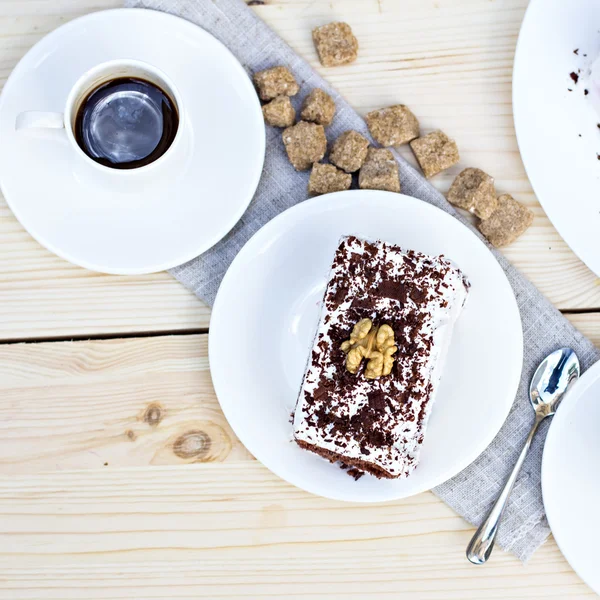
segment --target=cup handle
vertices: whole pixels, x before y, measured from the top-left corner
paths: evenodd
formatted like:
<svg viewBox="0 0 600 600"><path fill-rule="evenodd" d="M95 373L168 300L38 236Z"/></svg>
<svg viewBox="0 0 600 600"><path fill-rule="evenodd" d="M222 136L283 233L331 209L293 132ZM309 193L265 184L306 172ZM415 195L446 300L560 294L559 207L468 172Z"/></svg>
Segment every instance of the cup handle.
<svg viewBox="0 0 600 600"><path fill-rule="evenodd" d="M27 111L19 114L17 116L15 124L15 128L17 131L27 129L64 129L64 117L63 113L38 111Z"/></svg>

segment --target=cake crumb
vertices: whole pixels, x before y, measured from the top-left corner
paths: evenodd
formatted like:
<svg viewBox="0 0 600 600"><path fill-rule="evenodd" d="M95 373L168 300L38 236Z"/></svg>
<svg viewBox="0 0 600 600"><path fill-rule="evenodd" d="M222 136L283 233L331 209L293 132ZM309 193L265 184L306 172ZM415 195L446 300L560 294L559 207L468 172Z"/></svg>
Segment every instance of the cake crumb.
<svg viewBox="0 0 600 600"><path fill-rule="evenodd" d="M447 196L448 201L453 205L468 211L482 219L489 218L497 207L497 197L493 178L479 168L466 168L456 177L449 190Z"/></svg>
<svg viewBox="0 0 600 600"><path fill-rule="evenodd" d="M358 42L352 31L351 27L347 23L341 22L334 22L315 28L312 33L313 39L321 64L326 67L343 65L351 63L356 60L358 51Z"/></svg>
<svg viewBox="0 0 600 600"><path fill-rule="evenodd" d="M407 143L420 136L420 128L418 120L409 108L401 104L392 106L372 111L366 115L366 120L370 133L377 142L383 146L395 146Z"/></svg>
<svg viewBox="0 0 600 600"><path fill-rule="evenodd" d="M351 130L343 133L337 138L332 147L329 159L334 164L348 173L358 171L362 166L366 158L369 145L369 141L362 135L356 131Z"/></svg>
<svg viewBox="0 0 600 600"><path fill-rule="evenodd" d="M313 164L318 162L324 157L327 147L327 142L325 132L323 126L301 120L297 124L285 129L282 134L282 138L290 161L296 170L300 171L309 169Z"/></svg>
<svg viewBox="0 0 600 600"><path fill-rule="evenodd" d="M311 195L319 195L339 191L348 190L351 185L352 176L330 164L314 163L309 179L308 190Z"/></svg>
<svg viewBox="0 0 600 600"><path fill-rule="evenodd" d="M579 75L575 72L571 72L570 74L570 78L572 79L575 84L577 84L579 79Z"/></svg>
<svg viewBox="0 0 600 600"><path fill-rule="evenodd" d="M314 122L320 125L326 126L330 124L334 117L336 107L334 101L329 94L320 89L316 88L309 93L304 100L301 111L301 116L302 120L307 121Z"/></svg>
<svg viewBox="0 0 600 600"><path fill-rule="evenodd" d="M265 122L271 126L280 127L288 127L294 124L296 113L288 96L279 96L262 106L262 110Z"/></svg>
<svg viewBox="0 0 600 600"><path fill-rule="evenodd" d="M504 247L514 242L533 222L533 215L532 211L517 201L509 194L504 194L498 197L498 204L497 208L489 218L481 221L479 225L479 229L488 240L496 247Z"/></svg>
<svg viewBox="0 0 600 600"><path fill-rule="evenodd" d="M348 468L346 472L349 476L353 477L355 481L357 481L362 477L363 477L365 473L357 468L353 467L354 468Z"/></svg>
<svg viewBox="0 0 600 600"><path fill-rule="evenodd" d="M360 170L359 175L359 189L369 189L382 190L394 192L400 192L400 184L398 166L390 150L379 148L368 148L367 155L363 165Z"/></svg>
<svg viewBox="0 0 600 600"><path fill-rule="evenodd" d="M428 179L458 163L460 159L459 152L455 141L451 139L444 133L438 130L410 142L411 148L423 172Z"/></svg>
<svg viewBox="0 0 600 600"><path fill-rule="evenodd" d="M288 96L293 96L299 92L299 86L291 72L285 66L278 66L260 71L254 75L253 80L261 99L267 101L283 95Z"/></svg>

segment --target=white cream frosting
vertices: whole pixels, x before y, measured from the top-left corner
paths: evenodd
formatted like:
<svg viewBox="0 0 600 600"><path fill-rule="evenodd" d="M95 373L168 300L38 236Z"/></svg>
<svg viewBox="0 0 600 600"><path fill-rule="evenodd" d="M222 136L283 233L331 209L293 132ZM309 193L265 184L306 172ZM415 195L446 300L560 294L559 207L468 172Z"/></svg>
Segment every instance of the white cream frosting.
<svg viewBox="0 0 600 600"><path fill-rule="evenodd" d="M454 326L468 295L468 286L462 273L448 259L408 252L381 242L370 242L378 248L375 258L369 256L363 260L365 242L353 237L342 238L338 254L361 265L356 275L350 275L348 260L334 261L311 354L294 415L294 439L340 455L348 461L359 460L374 465L393 477L407 476L416 466L426 424L442 371L442 367ZM379 322L394 317L419 314L419 327L412 340L406 337L413 329L408 325L401 331L395 331L402 376L378 378L376 385L359 373L350 393L315 400L313 396L323 377L333 382L343 356L337 348L332 352L331 332L342 327L350 331L352 327L348 313L352 311L353 301L369 294L373 307L359 315ZM365 443L353 438L341 437L330 426L323 428L311 423L311 414L325 403L339 416L349 419L368 403L368 395L373 392L374 385L388 398L387 406L377 414L381 424L392 433L393 444L379 447L367 444L369 451L365 452ZM427 289L426 298L418 304L409 296L403 304L399 299L371 295L373 290L382 282L382 276L409 282L416 278L420 289ZM341 276L347 289L342 302L334 308L327 306L337 291L335 283ZM416 361L420 384L413 388L406 384ZM416 354L411 357L401 357L402 345L415 344ZM371 281L366 283L375 263L379 264ZM426 400L418 396L429 388ZM427 339L433 341L428 349Z"/></svg>

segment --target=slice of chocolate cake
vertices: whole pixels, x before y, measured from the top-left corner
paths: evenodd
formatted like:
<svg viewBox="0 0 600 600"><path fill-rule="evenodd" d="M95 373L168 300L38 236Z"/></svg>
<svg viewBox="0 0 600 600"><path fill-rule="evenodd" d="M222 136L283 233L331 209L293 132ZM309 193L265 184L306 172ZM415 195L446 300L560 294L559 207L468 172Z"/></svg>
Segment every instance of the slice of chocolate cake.
<svg viewBox="0 0 600 600"><path fill-rule="evenodd" d="M442 363L448 347L454 324L466 301L469 285L461 271L442 256L434 257L381 242L369 242L350 236L342 239L335 255L316 336L294 415L294 438L299 445L332 461L385 478L406 477L417 465L426 425L440 378Z"/></svg>

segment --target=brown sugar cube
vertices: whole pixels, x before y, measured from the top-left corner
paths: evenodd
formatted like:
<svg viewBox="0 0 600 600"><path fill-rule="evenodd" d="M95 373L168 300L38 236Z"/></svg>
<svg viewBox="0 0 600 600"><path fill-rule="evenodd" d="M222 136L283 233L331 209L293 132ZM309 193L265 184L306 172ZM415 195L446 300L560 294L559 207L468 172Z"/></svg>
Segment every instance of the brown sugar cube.
<svg viewBox="0 0 600 600"><path fill-rule="evenodd" d="M330 164L314 163L309 179L308 190L310 194L317 195L349 189L351 184L352 176Z"/></svg>
<svg viewBox="0 0 600 600"><path fill-rule="evenodd" d="M299 121L296 125L287 128L283 131L282 138L290 161L294 168L299 171L309 169L313 163L318 162L324 157L327 147L327 142L325 132L323 126L303 121Z"/></svg>
<svg viewBox="0 0 600 600"><path fill-rule="evenodd" d="M376 141L383 146L395 146L407 143L420 136L420 129L418 120L408 107L400 104L380 109L371 112L366 115L366 121L371 134Z"/></svg>
<svg viewBox="0 0 600 600"><path fill-rule="evenodd" d="M476 168L466 168L455 179L448 192L447 199L452 204L468 211L483 219L489 218L496 209L498 203L493 178L481 170Z"/></svg>
<svg viewBox="0 0 600 600"><path fill-rule="evenodd" d="M301 118L306 121L314 122L320 125L327 126L332 122L335 112L335 103L331 96L322 90L317 88L311 91L306 97L303 103L301 111Z"/></svg>
<svg viewBox="0 0 600 600"><path fill-rule="evenodd" d="M292 73L286 67L280 66L276 66L256 73L253 78L254 83L262 100L270 100L280 96L292 96L298 93L299 87Z"/></svg>
<svg viewBox="0 0 600 600"><path fill-rule="evenodd" d="M492 244L497 247L507 246L516 240L533 222L533 212L517 201L510 194L503 194L497 198L497 208L489 218L482 221L479 225L479 229Z"/></svg>
<svg viewBox="0 0 600 600"><path fill-rule="evenodd" d="M353 62L357 59L358 44L357 40L353 34L351 28L348 24L341 22L334 22L315 28L312 33L313 39L321 64L326 67L348 64Z"/></svg>
<svg viewBox="0 0 600 600"><path fill-rule="evenodd" d="M362 189L373 189L400 192L400 183L398 170L398 166L390 150L378 148L368 148L367 155L365 161L359 173L359 187Z"/></svg>
<svg viewBox="0 0 600 600"><path fill-rule="evenodd" d="M355 172L361 168L366 158L369 145L369 141L358 132L352 130L343 133L337 138L333 145L329 158L332 163L338 167L349 173Z"/></svg>
<svg viewBox="0 0 600 600"><path fill-rule="evenodd" d="M280 127L288 127L294 124L296 113L288 96L279 96L263 106L262 110L265 122L271 126Z"/></svg>
<svg viewBox="0 0 600 600"><path fill-rule="evenodd" d="M456 143L447 136L441 131L435 131L427 135L416 139L410 142L411 148L425 176L429 178L458 163L460 159L459 152Z"/></svg>

